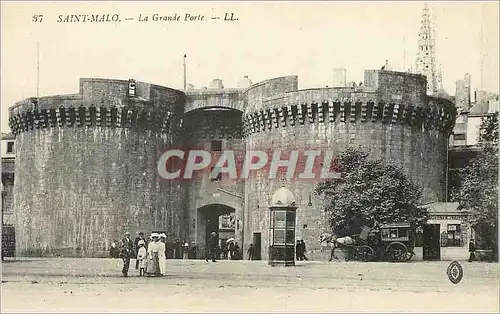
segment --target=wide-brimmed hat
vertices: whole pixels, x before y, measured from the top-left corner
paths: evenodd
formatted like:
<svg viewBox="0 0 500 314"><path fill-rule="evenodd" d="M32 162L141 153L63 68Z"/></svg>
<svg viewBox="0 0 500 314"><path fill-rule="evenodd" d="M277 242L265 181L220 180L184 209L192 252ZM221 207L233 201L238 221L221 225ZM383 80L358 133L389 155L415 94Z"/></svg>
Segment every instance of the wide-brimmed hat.
<svg viewBox="0 0 500 314"><path fill-rule="evenodd" d="M190 245L186 242L184 245L186 247Z"/></svg>
<svg viewBox="0 0 500 314"><path fill-rule="evenodd" d="M138 240L138 245L142 245L140 244L145 245L145 241L144 240L140 240L139 242Z"/></svg>
<svg viewBox="0 0 500 314"><path fill-rule="evenodd" d="M216 235L216 232L211 232L211 235Z"/></svg>
<svg viewBox="0 0 500 314"><path fill-rule="evenodd" d="M155 238L156 237L157 238L161 236L157 233L152 233L151 236L151 238Z"/></svg>

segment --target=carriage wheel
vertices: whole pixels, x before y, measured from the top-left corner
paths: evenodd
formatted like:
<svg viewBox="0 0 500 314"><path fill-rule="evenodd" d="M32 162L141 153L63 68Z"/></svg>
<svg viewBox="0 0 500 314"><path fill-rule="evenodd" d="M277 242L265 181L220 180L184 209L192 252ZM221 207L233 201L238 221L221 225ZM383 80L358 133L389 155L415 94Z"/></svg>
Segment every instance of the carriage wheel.
<svg viewBox="0 0 500 314"><path fill-rule="evenodd" d="M406 257L405 261L409 261L415 254L412 252L408 252Z"/></svg>
<svg viewBox="0 0 500 314"><path fill-rule="evenodd" d="M390 244L386 251L386 255L391 262L402 262L407 260L408 252L407 248L404 244L397 242L395 242Z"/></svg>
<svg viewBox="0 0 500 314"><path fill-rule="evenodd" d="M354 255L355 260L359 260L365 262L371 261L373 260L375 255L374 250L370 247L365 245L363 246L356 247L355 252L355 257Z"/></svg>
<svg viewBox="0 0 500 314"><path fill-rule="evenodd" d="M347 262L348 261L350 260L349 255L349 246L341 245L343 246L336 246L331 253L329 261L339 261L343 260Z"/></svg>

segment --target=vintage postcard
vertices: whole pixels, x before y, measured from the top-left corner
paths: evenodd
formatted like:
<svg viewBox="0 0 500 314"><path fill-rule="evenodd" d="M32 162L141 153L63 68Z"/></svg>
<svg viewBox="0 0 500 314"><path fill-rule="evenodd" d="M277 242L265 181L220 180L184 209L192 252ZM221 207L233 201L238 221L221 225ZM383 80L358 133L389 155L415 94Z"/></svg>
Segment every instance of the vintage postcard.
<svg viewBox="0 0 500 314"><path fill-rule="evenodd" d="M339 2L283 2L81 1L67 2L1 1L2 312L434 312L499 312L498 221L499 2Z"/></svg>

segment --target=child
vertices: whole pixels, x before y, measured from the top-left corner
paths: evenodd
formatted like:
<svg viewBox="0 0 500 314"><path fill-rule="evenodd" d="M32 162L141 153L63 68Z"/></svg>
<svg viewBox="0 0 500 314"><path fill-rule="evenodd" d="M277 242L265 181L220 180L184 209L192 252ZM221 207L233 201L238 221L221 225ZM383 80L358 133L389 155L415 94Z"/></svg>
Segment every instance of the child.
<svg viewBox="0 0 500 314"><path fill-rule="evenodd" d="M137 261L139 261L139 276L145 276L146 262L147 253L144 240L140 240L138 243L139 246L137 258Z"/></svg>

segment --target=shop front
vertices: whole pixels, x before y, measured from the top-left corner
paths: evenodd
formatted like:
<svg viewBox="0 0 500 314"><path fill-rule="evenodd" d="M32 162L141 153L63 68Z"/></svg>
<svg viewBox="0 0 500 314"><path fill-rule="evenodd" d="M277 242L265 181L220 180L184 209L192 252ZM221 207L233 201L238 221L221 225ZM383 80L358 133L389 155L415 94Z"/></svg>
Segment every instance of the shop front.
<svg viewBox="0 0 500 314"><path fill-rule="evenodd" d="M473 235L470 227L466 221L467 216L466 212L458 211L458 203L444 202L438 202L427 205L429 216L426 227L422 229L421 241L417 241L417 246L422 246L422 259L427 260L468 260L468 244Z"/></svg>

